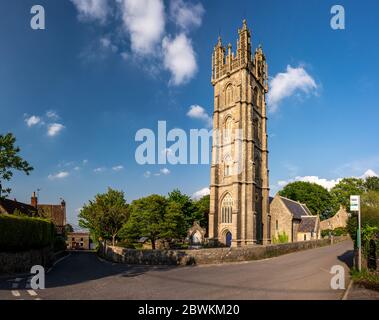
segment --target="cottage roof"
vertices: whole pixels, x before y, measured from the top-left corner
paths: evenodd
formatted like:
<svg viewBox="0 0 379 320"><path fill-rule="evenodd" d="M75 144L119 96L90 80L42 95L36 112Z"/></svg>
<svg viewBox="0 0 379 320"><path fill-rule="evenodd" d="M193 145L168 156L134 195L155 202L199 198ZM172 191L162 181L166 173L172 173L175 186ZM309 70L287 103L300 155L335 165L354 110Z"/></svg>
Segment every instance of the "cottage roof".
<svg viewBox="0 0 379 320"><path fill-rule="evenodd" d="M303 216L298 230L300 232L308 233L313 232L316 230L317 222L317 216Z"/></svg>
<svg viewBox="0 0 379 320"><path fill-rule="evenodd" d="M306 205L287 198L281 196L280 198L288 209L295 219L302 219L302 216L307 216L311 215L310 211L309 210L306 206Z"/></svg>
<svg viewBox="0 0 379 320"><path fill-rule="evenodd" d="M17 210L23 214L30 216L33 216L37 214L37 209L34 207L30 205L16 201L17 200L4 199L0 198L0 207L2 207L5 212L9 214L13 214Z"/></svg>

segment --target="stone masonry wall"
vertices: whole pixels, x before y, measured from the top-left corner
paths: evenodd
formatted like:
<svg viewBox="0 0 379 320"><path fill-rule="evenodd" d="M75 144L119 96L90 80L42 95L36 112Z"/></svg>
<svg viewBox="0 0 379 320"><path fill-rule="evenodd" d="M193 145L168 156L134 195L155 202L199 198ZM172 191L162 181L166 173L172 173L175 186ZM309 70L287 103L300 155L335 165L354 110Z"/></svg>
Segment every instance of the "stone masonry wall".
<svg viewBox="0 0 379 320"><path fill-rule="evenodd" d="M226 262L236 262L263 259L278 256L289 253L330 245L331 239L322 239L316 240L290 243L273 245L255 246L249 246L233 248L218 248L194 250L137 250L108 246L99 250L99 254L110 261L128 264L151 265L191 265L214 264L218 264ZM345 241L349 237L334 237L333 243Z"/></svg>

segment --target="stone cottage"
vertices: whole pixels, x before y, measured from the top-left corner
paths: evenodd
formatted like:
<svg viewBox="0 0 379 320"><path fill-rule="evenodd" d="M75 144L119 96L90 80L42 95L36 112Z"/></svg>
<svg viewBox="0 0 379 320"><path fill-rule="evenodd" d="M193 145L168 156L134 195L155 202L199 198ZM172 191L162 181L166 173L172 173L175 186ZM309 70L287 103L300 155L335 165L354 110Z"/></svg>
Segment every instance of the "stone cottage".
<svg viewBox="0 0 379 320"><path fill-rule="evenodd" d="M278 193L274 198L270 197L270 212L272 221L271 230L272 239L276 239L281 235L287 235L289 242L303 241L321 238L320 229L320 221L319 216L313 216L306 205L281 196Z"/></svg>

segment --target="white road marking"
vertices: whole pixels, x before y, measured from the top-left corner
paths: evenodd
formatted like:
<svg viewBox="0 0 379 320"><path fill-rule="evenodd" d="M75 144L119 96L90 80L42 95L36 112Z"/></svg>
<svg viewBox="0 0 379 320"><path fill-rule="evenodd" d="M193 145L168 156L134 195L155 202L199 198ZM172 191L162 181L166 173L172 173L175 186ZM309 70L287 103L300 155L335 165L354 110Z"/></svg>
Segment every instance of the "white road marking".
<svg viewBox="0 0 379 320"><path fill-rule="evenodd" d="M33 290L28 290L26 291L30 294L29 295L33 296L37 296L38 294Z"/></svg>
<svg viewBox="0 0 379 320"><path fill-rule="evenodd" d="M17 290L13 290L11 291L13 296L18 297L20 297L20 292Z"/></svg>

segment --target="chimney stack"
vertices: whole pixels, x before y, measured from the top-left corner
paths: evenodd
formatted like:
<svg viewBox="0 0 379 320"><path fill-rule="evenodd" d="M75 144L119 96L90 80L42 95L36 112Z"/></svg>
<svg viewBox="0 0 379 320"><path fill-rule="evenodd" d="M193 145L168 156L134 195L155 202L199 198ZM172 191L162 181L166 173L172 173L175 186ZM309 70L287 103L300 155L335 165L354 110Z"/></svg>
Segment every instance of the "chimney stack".
<svg viewBox="0 0 379 320"><path fill-rule="evenodd" d="M33 194L31 198L31 205L36 208L38 207L38 200L36 196L36 194L34 191Z"/></svg>

